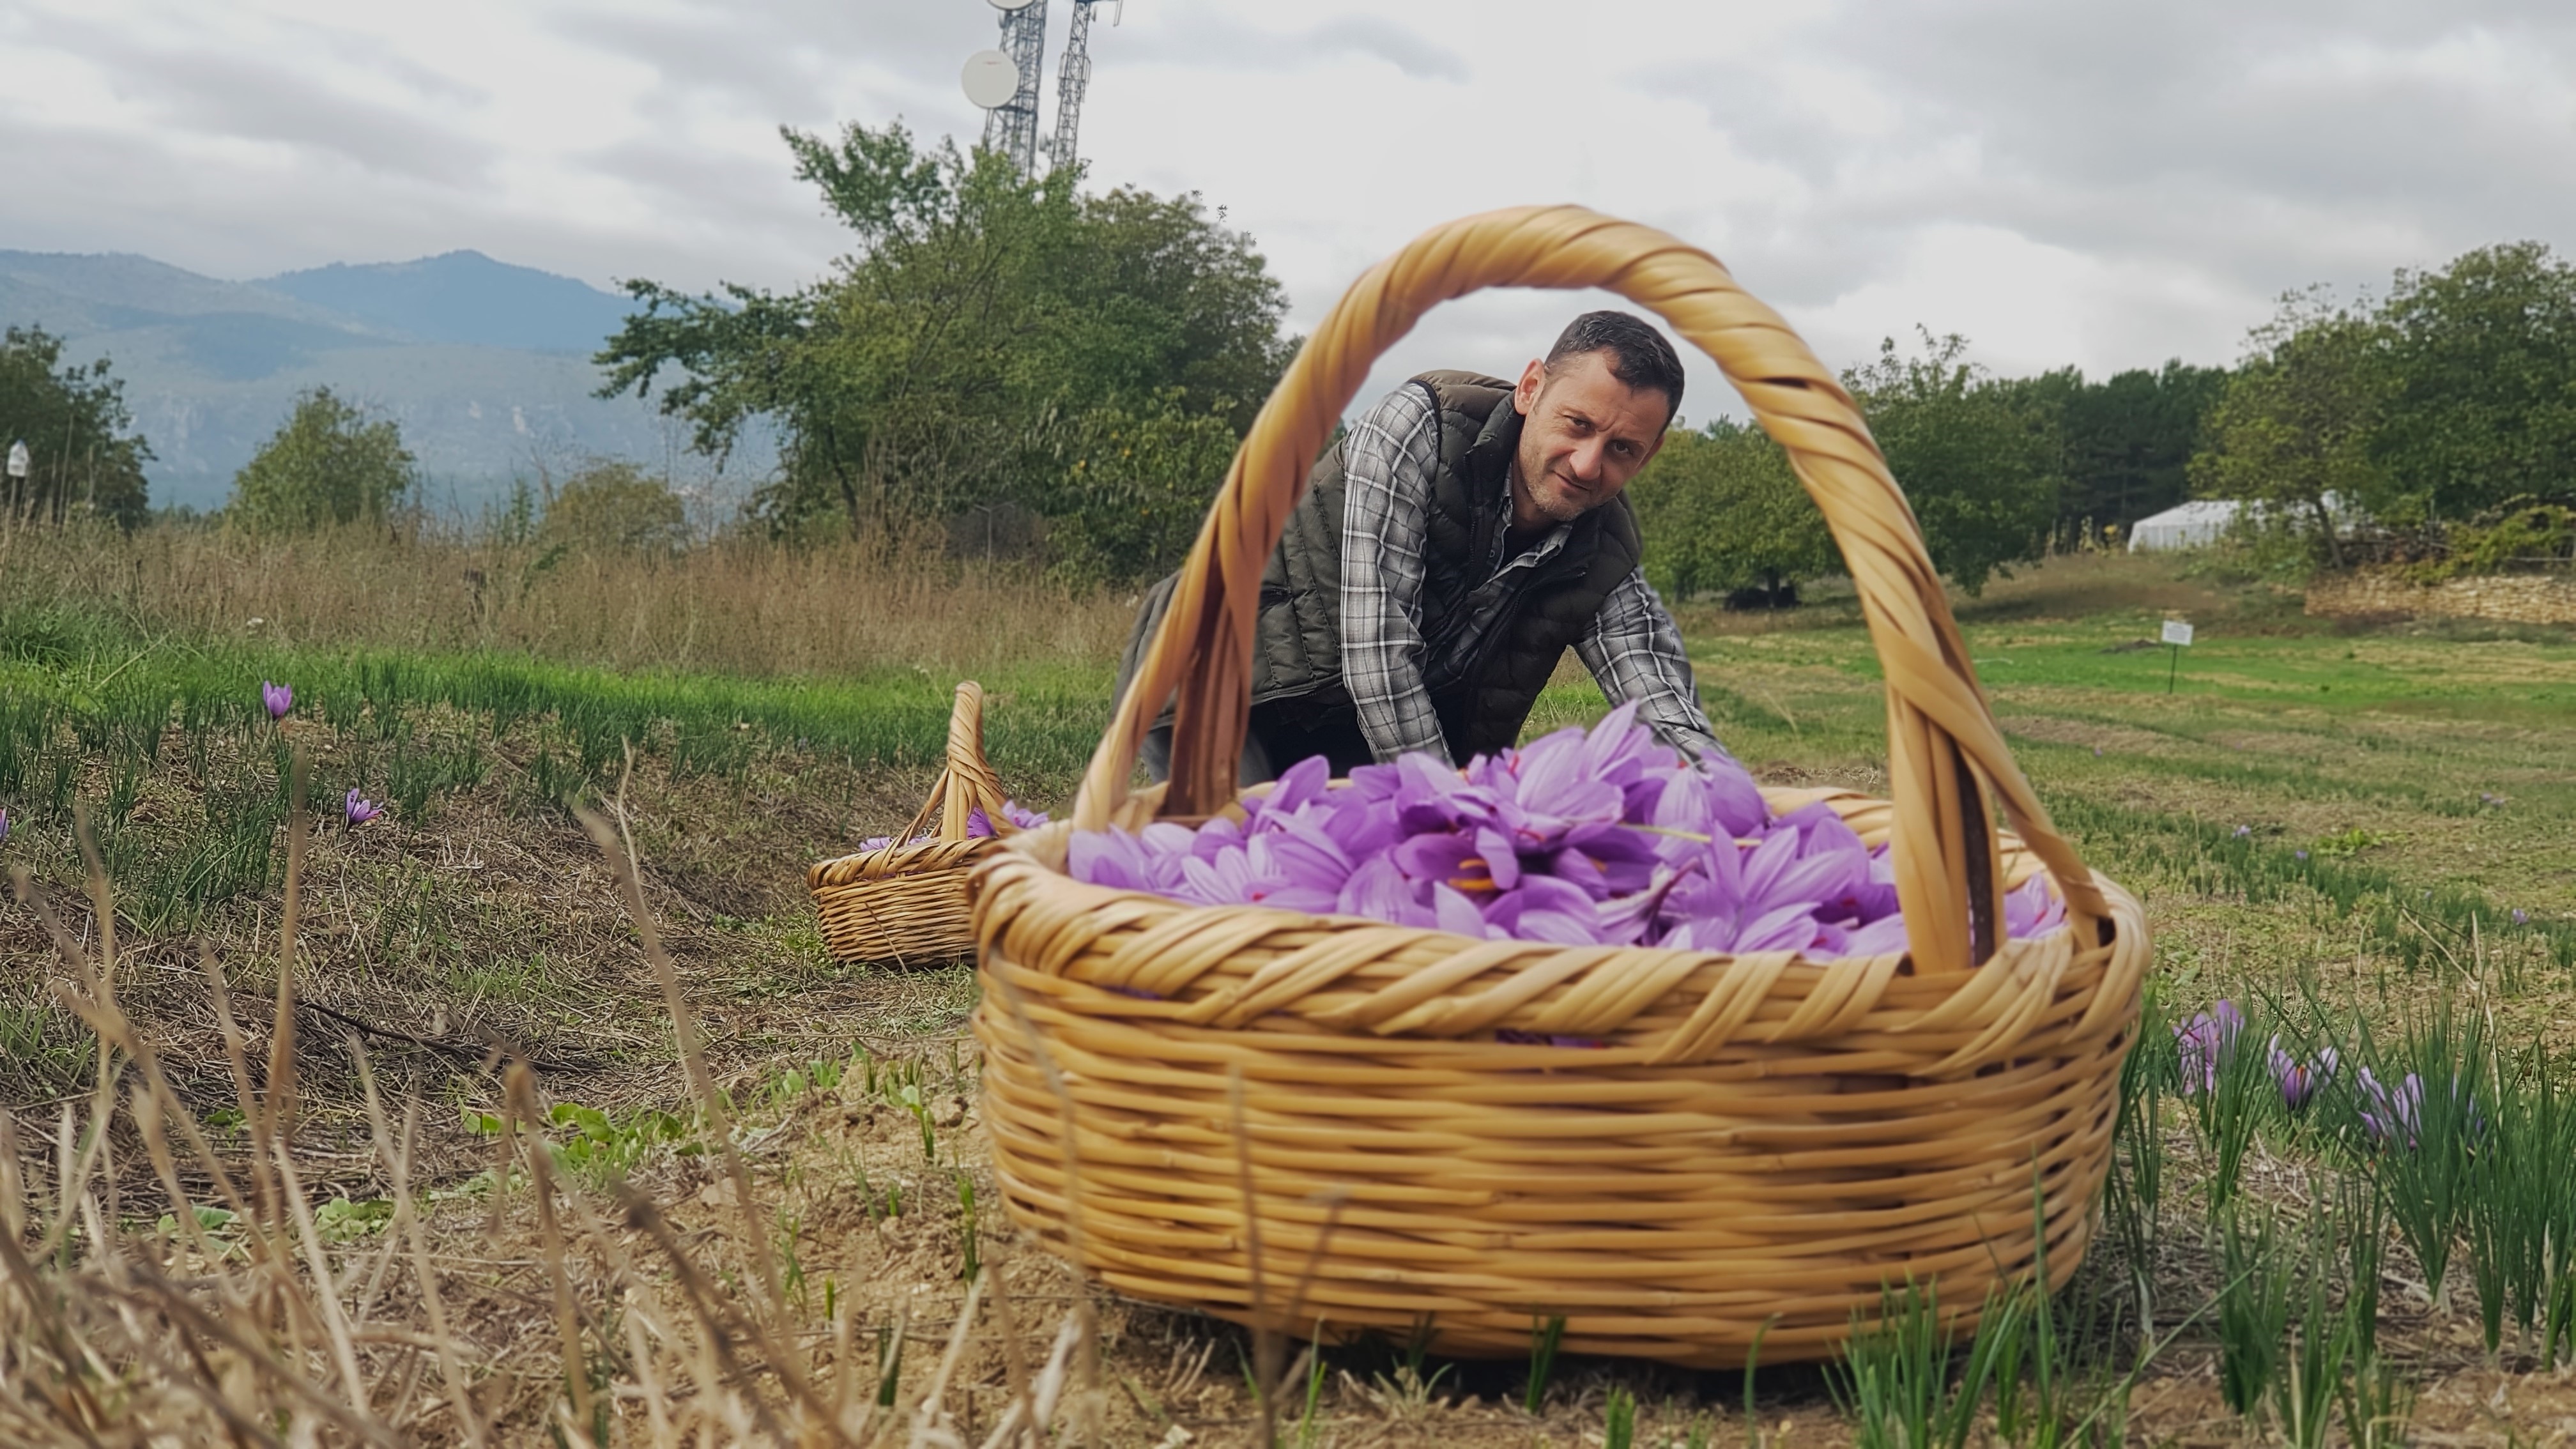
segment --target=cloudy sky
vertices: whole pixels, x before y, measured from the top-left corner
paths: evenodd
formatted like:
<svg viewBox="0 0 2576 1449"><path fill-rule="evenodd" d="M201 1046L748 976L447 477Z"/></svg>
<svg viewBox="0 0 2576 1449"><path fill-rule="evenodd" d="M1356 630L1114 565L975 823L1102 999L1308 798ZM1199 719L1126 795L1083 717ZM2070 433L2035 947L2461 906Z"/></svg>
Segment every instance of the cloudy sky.
<svg viewBox="0 0 2576 1449"><path fill-rule="evenodd" d="M1839 365L1918 325L1967 334L1980 358L2006 373L2074 363L2095 374L2169 358L2225 362L2283 289L2321 282L2351 290L2490 241L2536 236L2576 248L2576 5L2498 0L1767 0L1451 0L1132 0L1119 27L1098 25L1082 148L1100 182L1199 192L1259 239L1306 323L1365 265L1430 223L1498 205L1567 199L1655 223L1711 248ZM461 247L585 278L792 286L826 268L842 240L788 173L775 129L903 119L920 132L980 132L957 81L960 62L995 36L986 0L12 0L0 9L0 248L138 253L237 279L326 262L399 260ZM1383 367L1511 366L1541 346L1570 307L1563 297L1494 293L1439 313ZM1052 0L1058 45L1070 3Z"/></svg>

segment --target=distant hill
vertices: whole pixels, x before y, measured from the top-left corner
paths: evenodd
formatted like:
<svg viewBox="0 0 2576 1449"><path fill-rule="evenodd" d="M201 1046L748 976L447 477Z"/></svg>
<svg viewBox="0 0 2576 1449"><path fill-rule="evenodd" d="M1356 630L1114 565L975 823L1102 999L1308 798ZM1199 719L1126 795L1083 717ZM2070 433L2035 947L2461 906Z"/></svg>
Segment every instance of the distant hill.
<svg viewBox="0 0 2576 1449"><path fill-rule="evenodd" d="M622 324L627 300L570 278L496 261L468 249L405 263L332 266L283 274L252 284L412 340L589 355Z"/></svg>
<svg viewBox="0 0 2576 1449"><path fill-rule="evenodd" d="M683 440L646 402L591 397L601 379L589 358L622 321L625 301L579 281L461 251L407 263L332 266L245 283L211 279L140 256L0 252L0 325L37 325L66 338L73 359L107 358L156 457L149 471L154 504L213 507L224 501L233 475L285 418L297 393L323 384L398 421L437 498L471 505L544 467L556 470L591 455L628 458L658 470L673 461ZM728 464L729 475L758 477L775 455L757 440Z"/></svg>

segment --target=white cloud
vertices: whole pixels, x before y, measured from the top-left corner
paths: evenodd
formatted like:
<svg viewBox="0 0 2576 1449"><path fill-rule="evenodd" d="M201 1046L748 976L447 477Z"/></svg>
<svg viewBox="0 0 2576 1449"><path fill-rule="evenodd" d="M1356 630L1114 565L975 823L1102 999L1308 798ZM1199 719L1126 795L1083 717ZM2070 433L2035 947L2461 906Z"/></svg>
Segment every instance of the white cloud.
<svg viewBox="0 0 2576 1449"><path fill-rule="evenodd" d="M1100 181L1199 191L1261 240L1308 326L1358 271L1427 225L1492 206L1568 199L1661 225L1714 250L1838 365L1919 324L1968 335L1982 358L2008 370L2226 360L2278 291L2319 280L2352 288L2489 241L2570 232L2576 15L2549 3L2200 0L2113 6L2046 0L1843 0L1786 6L1739 0L1611 0L1596 5L1133 0L1122 27L1096 26L1084 148ZM226 0L22 0L0 12L0 246L135 251L225 277L468 248L585 277L791 285L819 273L844 242L787 166L775 128L889 120L971 138L981 118L956 92L957 61L993 39L994 12L979 0ZM1382 365L1373 386L1430 364L1510 368L1542 347L1580 300L1513 293L1437 312ZM1698 376L1692 412L1712 402L1713 378Z"/></svg>

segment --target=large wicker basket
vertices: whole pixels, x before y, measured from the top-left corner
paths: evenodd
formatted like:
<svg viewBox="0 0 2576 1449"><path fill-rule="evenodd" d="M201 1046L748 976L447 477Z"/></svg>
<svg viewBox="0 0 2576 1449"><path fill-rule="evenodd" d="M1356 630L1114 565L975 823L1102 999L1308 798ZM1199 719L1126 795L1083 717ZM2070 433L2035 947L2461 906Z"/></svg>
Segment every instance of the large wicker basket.
<svg viewBox="0 0 2576 1449"><path fill-rule="evenodd" d="M967 956L973 949L968 888L969 872L1013 831L1003 812L1004 793L982 749L982 689L968 680L956 686L943 770L918 814L887 846L813 864L807 873L827 951L838 961L903 966L942 964ZM970 837L970 819L980 809L993 833Z"/></svg>
<svg viewBox="0 0 2576 1449"><path fill-rule="evenodd" d="M1888 1284L1931 1281L1968 1322L1990 1283L2032 1271L2040 1221L2054 1283L2079 1264L2108 1160L2121 1062L2132 1041L2148 940L2136 901L2082 867L2011 759L1973 674L1914 518L1847 394L1777 315L1742 292L1714 258L1656 230L1563 206L1492 213L1434 229L1364 276L1316 330L1254 424L1190 557L1166 620L1091 765L1072 820L1023 835L976 872L986 1124L1010 1212L1117 1291L1292 1331L1429 1333L1444 1354L1521 1355L1537 1322L1562 1315L1565 1349L1737 1366L1760 1334L1764 1361L1825 1356ZM1489 286L1609 288L1655 311L1718 362L1789 457L1839 539L1887 677L1891 802L1829 792L1772 792L1775 810L1825 798L1871 843L1890 839L1911 953L1839 960L1484 941L1354 919L1190 905L1073 882L1062 870L1069 830L1201 817L1232 806L1259 576L1314 457L1375 358L1433 304ZM2067 905L2067 927L2036 939L2004 940L2001 892L2041 869ZM1171 784L1130 791L1143 730L1177 693ZM1497 1040L1499 1030L1600 1039L1597 1051ZM1998 800L2019 833L1998 834L1988 802Z"/></svg>

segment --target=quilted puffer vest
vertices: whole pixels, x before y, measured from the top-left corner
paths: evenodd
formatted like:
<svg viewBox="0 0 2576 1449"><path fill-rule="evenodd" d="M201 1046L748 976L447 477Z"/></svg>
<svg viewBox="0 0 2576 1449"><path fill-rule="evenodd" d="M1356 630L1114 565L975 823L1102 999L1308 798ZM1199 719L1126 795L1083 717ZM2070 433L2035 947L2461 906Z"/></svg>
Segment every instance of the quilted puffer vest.
<svg viewBox="0 0 2576 1449"><path fill-rule="evenodd" d="M1527 581L1469 659L1450 646L1466 618L1463 603L1486 578L1496 534L1509 525L1507 481L1522 422L1503 380L1468 372L1434 371L1409 380L1433 401L1440 430L1440 461L1426 524L1425 580L1420 605L1425 675L1448 749L1456 763L1512 745L1565 650L1585 633L1607 595L1635 569L1641 553L1636 521L1624 495L1579 517L1563 547ZM1345 483L1342 441L1336 440L1317 462L1261 579L1251 703L1313 719L1355 709L1341 676L1340 590ZM1164 579L1146 594L1119 675L1121 695L1167 606L1176 575Z"/></svg>

